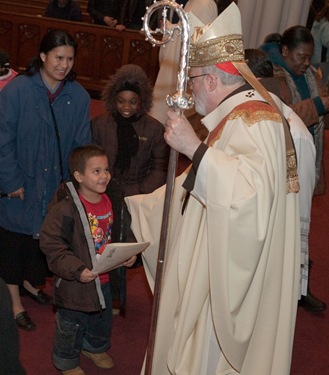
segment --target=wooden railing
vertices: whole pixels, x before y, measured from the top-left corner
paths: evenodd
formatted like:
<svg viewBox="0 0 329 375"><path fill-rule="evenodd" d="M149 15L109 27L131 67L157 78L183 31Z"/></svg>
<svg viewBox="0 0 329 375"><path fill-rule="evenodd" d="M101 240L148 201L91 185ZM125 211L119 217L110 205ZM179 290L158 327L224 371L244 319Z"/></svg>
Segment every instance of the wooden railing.
<svg viewBox="0 0 329 375"><path fill-rule="evenodd" d="M26 3L19 4L15 3L15 0L10 0L6 1L4 0L0 0L0 11L3 12L13 12L21 14L28 14L38 16L40 17L44 15L45 7L41 4L42 5L35 3L37 2L32 2L29 4L24 4ZM92 23L92 19L88 12L86 11L82 11L82 22L88 23Z"/></svg>
<svg viewBox="0 0 329 375"><path fill-rule="evenodd" d="M74 69L77 74L77 80L88 90L100 92L112 74L120 67L125 64L135 64L140 66L144 69L152 83L154 83L158 72L158 47L154 47L145 39L145 35L136 30L126 30L120 33L113 28L80 22L65 21L25 14L19 14L12 12L3 12L0 2L0 47L6 50L10 55L13 68L19 71L23 70L33 57L37 55L41 39L51 29L64 29L78 40L78 49Z"/></svg>
<svg viewBox="0 0 329 375"><path fill-rule="evenodd" d="M26 1L28 0L0 0L0 11L5 12L13 12L21 14L29 14L39 16L43 16L45 10L48 3L48 1L32 0ZM81 8L82 14L82 22L92 23L92 19L87 10L87 3L83 4L79 2Z"/></svg>

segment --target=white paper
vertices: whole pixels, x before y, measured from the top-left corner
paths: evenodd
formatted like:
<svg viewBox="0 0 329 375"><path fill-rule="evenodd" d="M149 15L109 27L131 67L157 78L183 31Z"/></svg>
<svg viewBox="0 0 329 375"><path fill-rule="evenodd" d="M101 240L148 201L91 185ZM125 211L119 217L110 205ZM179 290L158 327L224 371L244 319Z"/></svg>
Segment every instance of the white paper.
<svg viewBox="0 0 329 375"><path fill-rule="evenodd" d="M120 266L126 261L130 259L133 256L144 251L148 246L151 242L141 242L139 243L112 243L107 245L101 255L97 255L97 263L92 270L94 272L99 274L107 272Z"/></svg>

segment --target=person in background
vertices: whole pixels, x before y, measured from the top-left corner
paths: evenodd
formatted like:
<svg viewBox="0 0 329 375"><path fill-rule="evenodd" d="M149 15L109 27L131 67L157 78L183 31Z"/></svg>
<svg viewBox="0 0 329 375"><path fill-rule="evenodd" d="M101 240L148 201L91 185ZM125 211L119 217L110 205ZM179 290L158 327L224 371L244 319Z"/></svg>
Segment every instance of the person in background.
<svg viewBox="0 0 329 375"><path fill-rule="evenodd" d="M316 17L316 13L314 7L314 3L317 3L318 0L312 0L310 6L308 15L306 23L306 27L310 30L311 30L313 23Z"/></svg>
<svg viewBox="0 0 329 375"><path fill-rule="evenodd" d="M273 68L273 63L268 57L266 53L260 49L255 49L250 48L246 49L244 54L246 63L257 79L262 79L261 83L264 85L270 81L272 82L273 80L269 78L274 77ZM277 93L279 92L274 92L278 97L281 95ZM279 83L279 80L275 78L274 81ZM279 86L277 83L277 89Z"/></svg>
<svg viewBox="0 0 329 375"><path fill-rule="evenodd" d="M6 51L0 49L0 90L9 82L19 74L17 72L10 68L10 63L9 56ZM35 293L30 293L28 290L23 288L23 286L20 286L19 291L20 294L28 295L38 303L43 305L44 304L50 304L51 300L49 296L41 290L38 293L37 289L33 288L31 284L26 280L24 280L22 284ZM23 320L19 320L18 322L23 322ZM13 305L11 302L11 308ZM30 327L33 328L33 326Z"/></svg>
<svg viewBox="0 0 329 375"><path fill-rule="evenodd" d="M9 82L14 78L16 77L18 73L14 70L11 68L10 59L8 54L5 50L1 49L0 50L0 90Z"/></svg>
<svg viewBox="0 0 329 375"><path fill-rule="evenodd" d="M329 61L329 50L328 52L329 44L329 8L325 0L317 0L312 2L316 13L316 17L312 25L311 31L314 41L314 52L312 57L311 62L314 67L318 68L321 62Z"/></svg>
<svg viewBox="0 0 329 375"><path fill-rule="evenodd" d="M115 221L112 234L114 242L136 242L130 228L130 216L122 199L127 196L150 193L165 183L166 179L169 156L169 147L163 138L164 130L162 124L147 114L152 105L152 87L143 69L137 65L129 64L121 67L114 75L110 77L110 81L104 89L102 96L107 112L94 118L91 123L92 139L94 144L101 146L105 149L108 157L112 180L108 190L114 209ZM114 307L124 313L126 298L126 269L122 267L111 272L111 279L113 302Z"/></svg>
<svg viewBox="0 0 329 375"><path fill-rule="evenodd" d="M153 2L149 0L124 0L121 5L120 15L121 15L120 19L126 28L131 29L135 29L139 30L143 27L143 22L142 18L145 14L147 6L150 6Z"/></svg>
<svg viewBox="0 0 329 375"><path fill-rule="evenodd" d="M4 375L25 375L26 373L19 359L19 336L15 321L12 314L12 302L10 294L6 285L2 278L0 278L0 352L1 374Z"/></svg>
<svg viewBox="0 0 329 375"><path fill-rule="evenodd" d="M42 290L48 271L45 259L39 248L39 235L42 222L47 212L47 206L59 185L69 177L68 158L72 148L91 142L89 111L90 97L86 90L76 81L73 66L77 48L77 43L71 35L62 30L52 30L43 36L38 53L25 72L7 84L0 92L0 191L9 195L0 199L0 275L8 286L13 301L13 313L18 327L27 330L35 329L35 324L23 306L18 287L24 285L24 294L41 304L51 304L51 298Z"/></svg>
<svg viewBox="0 0 329 375"><path fill-rule="evenodd" d="M297 307L300 270L300 234L298 210L298 182L294 150L285 116L293 111L278 98L272 97L269 103L264 100L262 91L254 89L258 83L244 62L244 52L240 11L233 2L211 25L201 25L194 29L190 45L189 78L197 112L205 116L202 120L210 132L205 142L201 142L185 116L170 109L165 127L165 140L175 150L186 155L191 161L191 168L177 178L172 196L170 223L167 235L165 263L162 280L153 356L153 372L163 375L179 373L192 375L209 374L242 374L289 375ZM159 188L152 194L128 197L126 201L132 216L132 229L138 241L147 240L152 242L143 255L150 277L154 274L159 244L165 188ZM254 86L246 85L243 76L248 77Z"/></svg>
<svg viewBox="0 0 329 375"><path fill-rule="evenodd" d="M74 0L50 0L45 10L44 15L46 17L54 18L59 19L75 21L82 21L82 14L80 6L78 2Z"/></svg>
<svg viewBox="0 0 329 375"><path fill-rule="evenodd" d="M303 26L298 25L289 28L282 34L280 44L276 46L277 50L280 54L276 60L272 60L272 54L268 55L274 65L274 75L280 79L282 88L280 90L282 100L290 106L296 112L306 125L313 136L316 149L316 183L315 194L321 194L325 191L322 165L323 151L323 136L325 116L329 110L329 97L328 93L316 71L311 65L311 61L314 51L314 41L310 30Z"/></svg>
<svg viewBox="0 0 329 375"><path fill-rule="evenodd" d="M274 63L274 76L280 80L280 93L282 100L290 106L304 122L313 136L316 150L316 177L314 194L323 194L325 190L323 172L323 146L325 121L328 117L329 105L329 97L328 93L316 71L311 65L311 61L314 51L314 40L310 30L305 27L300 25L296 25L285 30L280 39L280 44L276 46L278 53L276 60L272 60L272 54L268 55L269 59ZM319 312L326 310L326 304L314 296L308 287L307 295L300 298L299 305L310 311ZM309 265L310 265L308 278L310 279L310 274L312 262L310 259Z"/></svg>
<svg viewBox="0 0 329 375"><path fill-rule="evenodd" d="M87 9L88 12L92 18L94 23L100 25L106 25L111 27L115 27L118 31L122 31L125 29L124 20L121 16L120 18L121 13L122 5L120 1L114 0L88 0L88 4Z"/></svg>
<svg viewBox="0 0 329 375"><path fill-rule="evenodd" d="M323 84L328 88L329 80L329 50L328 52L329 44L329 8L327 2L324 0L314 0L313 5L315 12L316 17L312 25L311 31L314 41L314 53L311 60L312 65L317 69L320 76Z"/></svg>
<svg viewBox="0 0 329 375"><path fill-rule="evenodd" d="M280 52L281 33L272 33L270 34L269 34L264 38L264 42L260 45L259 49L265 52L268 57L273 64L277 64L278 63L282 60L282 56Z"/></svg>
<svg viewBox="0 0 329 375"><path fill-rule="evenodd" d="M311 293L309 283L310 271L312 263L309 258L309 232L310 228L312 200L315 186L315 147L313 139L306 126L297 121L290 121L290 130L294 142L297 158L297 167L300 185L299 199L300 213L301 241L301 275L300 298L299 305L312 312L320 312L326 310L326 304L322 302ZM264 52L257 49L245 49L245 58L248 65L256 77L262 79L262 83L268 90L280 97L280 85L273 72L273 65Z"/></svg>
<svg viewBox="0 0 329 375"><path fill-rule="evenodd" d="M74 181L65 184L65 188L60 188L55 195L43 224L40 237L40 247L46 255L48 264L55 276L55 305L57 305L55 339L52 356L54 365L66 375L84 375L84 371L80 367L80 353L91 359L100 368L109 369L114 366L113 360L105 353L110 347L110 340L112 329L112 300L108 273L98 275L92 271L93 265L97 262L96 254L101 254L106 245L111 242L111 230L113 222L113 213L111 201L105 193L108 184L111 178L106 154L104 150L94 145L86 145L74 149L69 159L70 171ZM135 256L125 262L125 266L131 266L137 258Z"/></svg>

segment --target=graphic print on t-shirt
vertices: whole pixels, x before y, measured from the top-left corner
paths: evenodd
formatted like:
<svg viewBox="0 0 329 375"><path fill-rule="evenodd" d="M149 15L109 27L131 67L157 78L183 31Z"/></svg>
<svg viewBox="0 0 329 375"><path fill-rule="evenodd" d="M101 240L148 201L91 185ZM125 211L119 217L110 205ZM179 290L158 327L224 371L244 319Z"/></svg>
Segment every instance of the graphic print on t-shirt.
<svg viewBox="0 0 329 375"><path fill-rule="evenodd" d="M96 253L101 254L103 250L105 245L111 242L111 227L113 222L112 219L112 215L111 211L105 215L101 216L97 216L90 213L88 213L88 218L92 234L94 240Z"/></svg>

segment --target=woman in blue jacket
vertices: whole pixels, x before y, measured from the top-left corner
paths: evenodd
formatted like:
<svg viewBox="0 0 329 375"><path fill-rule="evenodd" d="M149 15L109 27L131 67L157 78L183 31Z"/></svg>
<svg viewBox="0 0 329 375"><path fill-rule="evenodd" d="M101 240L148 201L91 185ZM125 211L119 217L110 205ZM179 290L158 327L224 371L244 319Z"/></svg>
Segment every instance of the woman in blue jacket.
<svg viewBox="0 0 329 375"><path fill-rule="evenodd" d="M33 329L35 325L22 305L18 287L24 285L25 294L42 304L50 303L50 297L37 287L44 284L47 273L47 267L39 248L39 230L46 213L48 203L61 182L69 178L68 159L70 152L76 147L91 142L89 116L90 96L82 86L74 80L75 74L72 69L78 43L66 32L61 30L53 30L46 34L41 42L38 56L33 60L27 70L5 86L0 95L0 193L9 195L0 199L0 274L9 288L13 303L13 311L17 326L27 330Z"/></svg>

